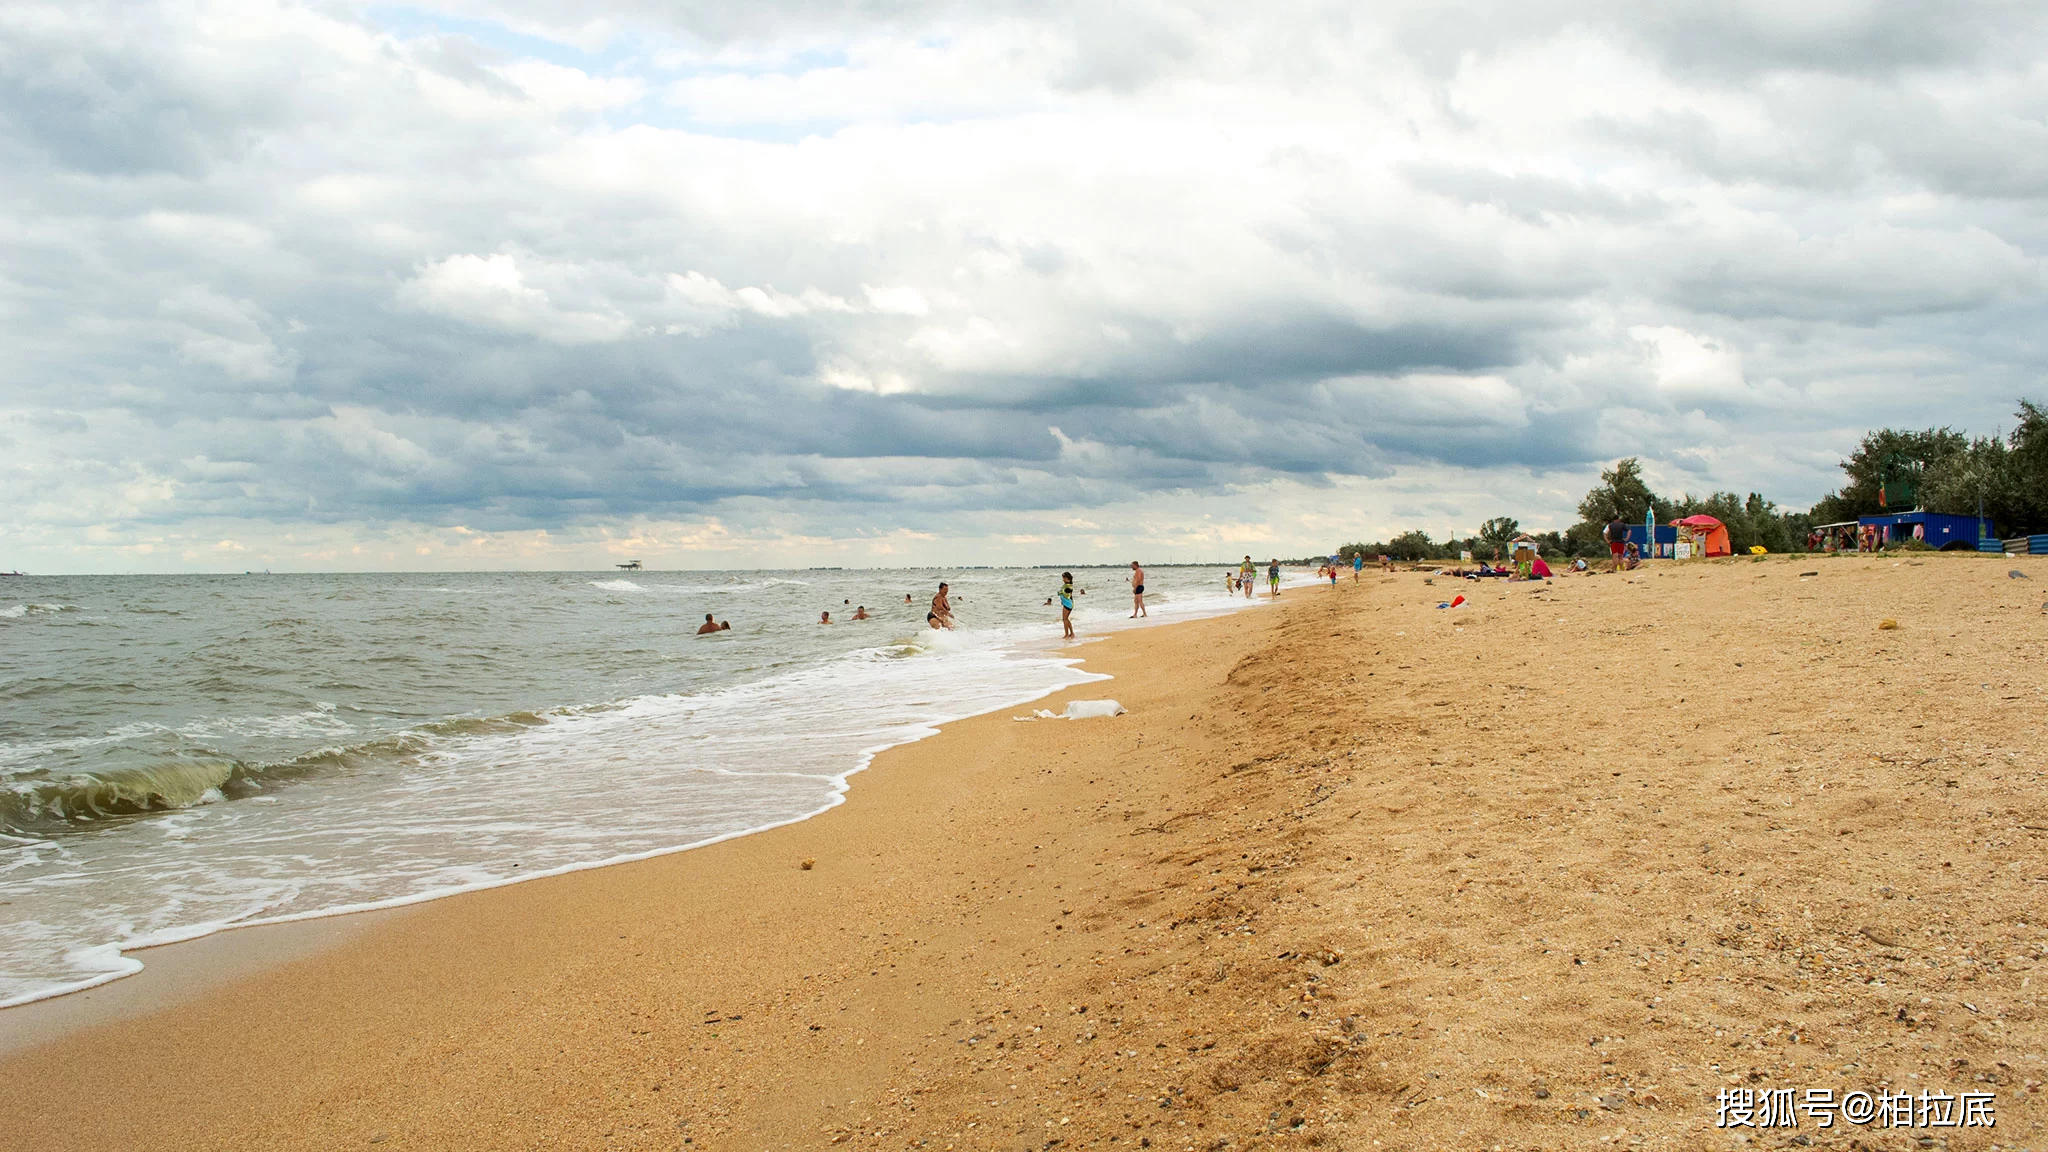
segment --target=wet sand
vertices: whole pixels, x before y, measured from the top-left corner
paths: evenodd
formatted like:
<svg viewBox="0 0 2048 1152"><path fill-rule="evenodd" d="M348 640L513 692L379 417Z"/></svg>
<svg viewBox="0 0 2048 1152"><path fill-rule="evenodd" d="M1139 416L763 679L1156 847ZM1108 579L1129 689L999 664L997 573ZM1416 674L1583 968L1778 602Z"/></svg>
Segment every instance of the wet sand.
<svg viewBox="0 0 2048 1152"><path fill-rule="evenodd" d="M2047 1044L2031 982L2045 951L2048 566L1932 555L1915 559L1748 559L1514 587L1398 575L1288 591L1279 609L1124 634L1086 648L1089 668L1116 676L1050 699L1119 698L1132 713L1112 720L1018 723L1003 712L883 755L839 808L806 823L676 856L486 891L387 914L314 952L227 981L157 1013L98 1024L0 1061L9 1139L33 1148L751 1149L756 1148L1734 1148L1714 1121L1721 1088L1995 1092L1996 1129L1815 1128L1741 1133L1776 1147L1798 1134L1820 1147L2039 1147Z"/></svg>

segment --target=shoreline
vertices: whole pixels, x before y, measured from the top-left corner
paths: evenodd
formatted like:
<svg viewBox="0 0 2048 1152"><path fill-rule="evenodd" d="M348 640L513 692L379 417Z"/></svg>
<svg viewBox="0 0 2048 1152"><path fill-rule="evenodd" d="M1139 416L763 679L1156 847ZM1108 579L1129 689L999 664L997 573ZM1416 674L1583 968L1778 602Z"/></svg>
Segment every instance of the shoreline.
<svg viewBox="0 0 2048 1152"><path fill-rule="evenodd" d="M435 901L164 1011L90 1030L0 1062L19 1139L38 1148L432 1149L1121 1148L1694 1148L1718 1142L1715 1095L1725 1088L1991 1092L1997 1128L1935 1131L1953 1149L2037 1146L2047 1129L2048 1015L2029 979L2048 963L2048 909L2029 826L2048 825L2039 595L2000 570L1934 561L1837 560L1808 580L1798 559L1693 563L1473 595L1456 611L1413 574L1281 598L1284 610L1122 633L1087 651L1130 714L1104 721L1016 723L997 711L879 756L856 801L812 820L692 852ZM1837 1122L1823 1146L1905 1136Z"/></svg>
<svg viewBox="0 0 2048 1152"><path fill-rule="evenodd" d="M987 712L1022 706L1076 685L1019 685L1014 694L990 708L982 701L957 700L955 704L975 711L942 710L877 743L849 750L851 765L829 774L830 793L818 807L684 842L594 859L576 861L457 886L311 910L259 916L243 921L207 922L142 934L129 940L90 945L84 951L115 953L122 966L61 987L31 992L0 1001L0 1053L17 1049L31 1042L19 1034L27 1029L46 1037L56 1022L77 1013L56 1011L23 1014L19 1010L138 980L148 968L138 957L145 953L160 957L220 934L382 912L594 868L612 867L704 847L811 819L844 803L852 777L867 769L880 752L931 737L943 726ZM1120 619L1096 622L1100 630L1070 641L1012 635L998 641L993 651L1048 660L1065 666L1085 684L1095 678L1081 669L1080 647L1130 630ZM1162 621L1169 624L1234 614L1254 604L1228 601L1216 605L1197 600L1185 618ZM744 682L721 691L744 691L756 685ZM993 629L996 635L1017 631L1015 625ZM223 962L240 970L240 961L224 957ZM136 999L132 989L121 1001ZM98 1011L83 1014L98 1019Z"/></svg>
<svg viewBox="0 0 2048 1152"><path fill-rule="evenodd" d="M37 1147L326 1147L398 1133L390 1102L372 1108L336 1107L338 1082L351 1099L377 1085L416 1084L420 1072L364 1074L361 1058L374 1051L409 1062L433 1036L459 1037L450 1052L506 1043L524 1048L521 1021L534 1003L585 1001L562 968L589 975L588 986L626 980L635 1017L674 1007L672 979L696 990L684 1003L753 1004L728 1022L735 1030L796 990L821 985L843 996L891 967L891 946L852 927L861 919L905 914L892 889L902 882L922 890L935 871L956 872L921 835L967 806L979 812L968 824L1006 841L1029 832L1011 805L1044 811L1046 784L1031 780L1028 795L985 785L992 770L975 751L991 734L999 744L1047 732L1089 741L1119 735L1125 720L1017 723L1001 709L946 725L929 738L887 749L863 773L862 803L842 803L810 819L693 850L463 894L363 917L329 917L282 928L363 923L152 1012L93 1022L48 1042L0 1056L0 1077L24 1103L15 1118ZM1283 613L1235 613L1116 633L1085 646L1087 671L1115 676L1120 699L1162 641L1185 650L1235 648ZM723 1077L699 1090L714 1098L732 1089L751 1103L709 1098L690 1108L696 1144L713 1128L736 1137L736 1116L830 1115L837 1090L786 1101L788 1067L737 1088ZM199 1067L264 1083L263 1102L191 1099L178 1072ZM562 1139L551 1109L512 1108L507 1123L554 1147L606 1147L601 1138ZM490 1138L436 1124L399 1147L500 1147L512 1139L502 1124ZM826 1045L839 1058L828 1082L843 1086L873 1074L865 1035ZM66 1099L65 1083L92 1083L132 1103L115 1115ZM648 933L690 956L686 971L671 957L651 972L633 938ZM999 872L1030 876L1041 866L1037 847L1009 842ZM177 947L202 951L280 930L272 926L221 933ZM612 1073L576 1076L582 1093L608 1094L618 1061L598 1058ZM917 1003L892 1007L933 1028L951 1011ZM1099 678L1038 698L1052 708L1103 684ZM948 945L972 955L980 932L955 924ZM670 1025L686 1046L703 1022L701 1009ZM88 998L148 976L142 976L44 1003ZM671 1081L654 1102L681 1102L683 1085ZM411 1097L422 1120L440 1113L427 1096ZM842 936L854 936L855 964L838 949ZM293 1069L290 1085L256 1069ZM807 945L787 935L798 924L810 926ZM815 1041L836 1021L796 1035ZM529 1057L490 1062L507 1072ZM805 1083L812 1088L820 1066L812 1060ZM1203 644L1189 634L1209 633L1222 643Z"/></svg>
<svg viewBox="0 0 2048 1152"><path fill-rule="evenodd" d="M853 766L835 776L830 801L811 811L705 839L646 852L577 863L451 890L415 894L364 904L178 930L171 939L119 946L121 958L137 966L80 985L0 1004L0 1058L66 1037L80 1030L129 1019L186 1002L240 978L334 947L384 916L480 892L544 881L580 872L626 866L762 834L815 819L848 803L853 778L868 770L884 753L932 738L948 725L1030 705L1110 678L1086 671L1084 649L1121 635L1231 616L1266 603L1261 599L1150 625L1115 627L1069 640L1015 641L1003 650L1066 662L1083 680L1041 691L1026 690L1015 699L983 712L942 716L901 739L859 749Z"/></svg>

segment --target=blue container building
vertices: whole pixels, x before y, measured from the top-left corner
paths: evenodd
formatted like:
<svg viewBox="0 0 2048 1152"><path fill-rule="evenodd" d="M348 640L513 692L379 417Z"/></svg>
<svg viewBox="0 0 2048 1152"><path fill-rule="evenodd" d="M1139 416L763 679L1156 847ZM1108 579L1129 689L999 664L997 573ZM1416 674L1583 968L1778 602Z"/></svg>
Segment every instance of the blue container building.
<svg viewBox="0 0 2048 1152"><path fill-rule="evenodd" d="M1646 537L1646 524L1633 524L1628 529L1628 540L1636 544L1642 559L1673 558L1678 537L1678 529L1675 525L1659 524L1654 526L1655 534L1654 544Z"/></svg>
<svg viewBox="0 0 2048 1152"><path fill-rule="evenodd" d="M1990 537L1991 529L1989 520L1972 516L1913 511L1904 513L1858 517L1859 526L1878 528L1878 546L1900 543L1907 539L1920 539L1937 550L1978 550L1979 540Z"/></svg>

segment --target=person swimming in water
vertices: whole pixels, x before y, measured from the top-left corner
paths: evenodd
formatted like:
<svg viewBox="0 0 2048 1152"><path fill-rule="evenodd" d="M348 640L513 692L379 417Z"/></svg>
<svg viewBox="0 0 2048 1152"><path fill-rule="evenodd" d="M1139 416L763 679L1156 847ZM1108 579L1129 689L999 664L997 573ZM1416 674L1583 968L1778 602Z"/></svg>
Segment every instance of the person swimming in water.
<svg viewBox="0 0 2048 1152"><path fill-rule="evenodd" d="M829 610L821 612L821 617L818 623L828 625L833 623Z"/></svg>
<svg viewBox="0 0 2048 1152"><path fill-rule="evenodd" d="M713 614L707 613L702 624L696 631L697 635L711 634L721 630L719 625L714 619Z"/></svg>
<svg viewBox="0 0 2048 1152"><path fill-rule="evenodd" d="M1071 621L1071 614L1074 604L1074 591L1073 576L1071 572L1062 572L1062 584L1058 597L1061 608L1061 617L1063 629L1063 638L1071 639L1076 637Z"/></svg>
<svg viewBox="0 0 2048 1152"><path fill-rule="evenodd" d="M948 593L948 583L941 582L928 610L927 623L934 629L944 628L952 631L955 627Z"/></svg>
<svg viewBox="0 0 2048 1152"><path fill-rule="evenodd" d="M857 621L862 620L867 620L873 618L866 611L864 606L857 606L852 619Z"/></svg>

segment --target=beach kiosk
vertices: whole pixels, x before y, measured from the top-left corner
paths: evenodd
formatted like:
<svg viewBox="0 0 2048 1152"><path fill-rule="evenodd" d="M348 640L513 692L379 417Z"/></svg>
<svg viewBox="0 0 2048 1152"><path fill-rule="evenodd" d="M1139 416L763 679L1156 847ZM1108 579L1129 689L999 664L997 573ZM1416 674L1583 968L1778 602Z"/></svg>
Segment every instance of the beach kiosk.
<svg viewBox="0 0 2048 1152"><path fill-rule="evenodd" d="M1673 525L1635 524L1628 527L1627 540L1635 544L1641 557L1645 559L1669 559L1675 555L1675 547L1679 538L1679 529Z"/></svg>
<svg viewBox="0 0 2048 1152"><path fill-rule="evenodd" d="M1870 531L1876 548L1900 545L1908 540L1918 540L1937 550L1977 550L1979 540L1992 535L1989 520L1973 516L1936 513L1917 510L1911 512L1858 517L1856 524L1859 530Z"/></svg>

